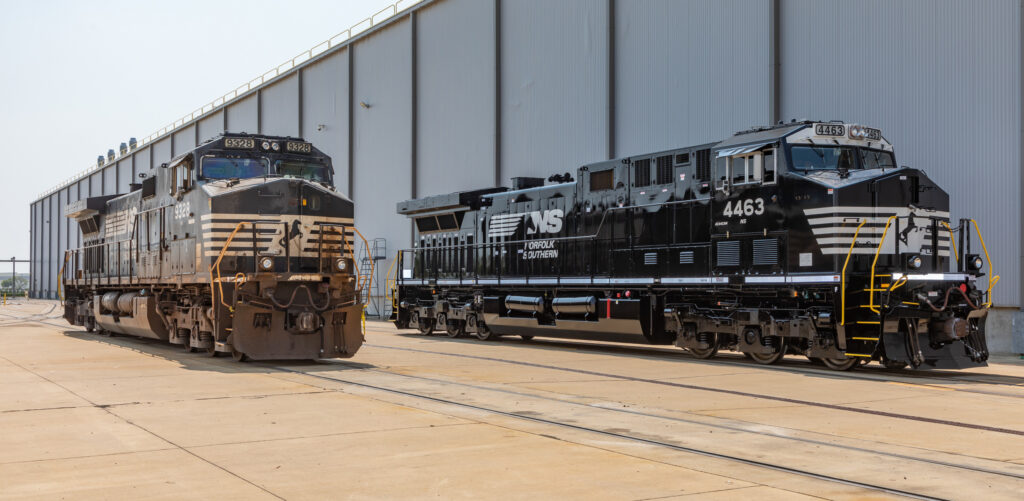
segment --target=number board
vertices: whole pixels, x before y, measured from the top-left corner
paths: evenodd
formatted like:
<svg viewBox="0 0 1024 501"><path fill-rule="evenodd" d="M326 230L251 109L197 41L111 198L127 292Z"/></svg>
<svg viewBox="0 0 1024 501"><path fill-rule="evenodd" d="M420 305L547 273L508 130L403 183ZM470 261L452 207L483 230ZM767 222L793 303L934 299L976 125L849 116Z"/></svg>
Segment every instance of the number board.
<svg viewBox="0 0 1024 501"><path fill-rule="evenodd" d="M867 127L862 128L865 130L867 134L866 139L874 141L878 141L882 138L880 129L871 128Z"/></svg>
<svg viewBox="0 0 1024 501"><path fill-rule="evenodd" d="M243 149L251 149L255 147L255 142L253 138L235 138L229 137L224 139L224 148Z"/></svg>
<svg viewBox="0 0 1024 501"><path fill-rule="evenodd" d="M844 125L840 124L815 124L815 134L825 136L844 136L846 133L846 129Z"/></svg>

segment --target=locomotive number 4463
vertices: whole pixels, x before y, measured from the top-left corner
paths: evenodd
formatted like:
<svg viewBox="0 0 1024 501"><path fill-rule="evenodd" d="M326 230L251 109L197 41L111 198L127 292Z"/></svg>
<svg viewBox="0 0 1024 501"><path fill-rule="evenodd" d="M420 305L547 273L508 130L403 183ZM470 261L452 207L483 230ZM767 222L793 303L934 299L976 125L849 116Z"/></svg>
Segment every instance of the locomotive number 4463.
<svg viewBox="0 0 1024 501"><path fill-rule="evenodd" d="M738 200L734 203L726 202L722 215L728 217L734 217L760 215L765 212L765 204L762 198Z"/></svg>

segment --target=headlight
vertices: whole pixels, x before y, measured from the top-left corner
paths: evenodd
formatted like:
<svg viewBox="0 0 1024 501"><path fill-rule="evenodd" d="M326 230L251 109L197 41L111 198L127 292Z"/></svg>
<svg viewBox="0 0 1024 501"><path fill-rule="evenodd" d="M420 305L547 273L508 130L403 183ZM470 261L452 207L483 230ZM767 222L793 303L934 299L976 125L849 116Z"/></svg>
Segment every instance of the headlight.
<svg viewBox="0 0 1024 501"><path fill-rule="evenodd" d="M920 256L915 255L908 257L907 263L908 267L912 269L918 269L922 267L923 262Z"/></svg>
<svg viewBox="0 0 1024 501"><path fill-rule="evenodd" d="M274 151L278 151L280 150L280 146L279 143L275 142L273 142L272 141L271 146Z"/></svg>
<svg viewBox="0 0 1024 501"><path fill-rule="evenodd" d="M341 259L337 259L335 262L335 267L337 271L342 272L346 271L347 267L347 263L345 259L343 258Z"/></svg>
<svg viewBox="0 0 1024 501"><path fill-rule="evenodd" d="M984 260L978 255L974 254L966 255L966 262L969 270L974 271L979 271L984 265Z"/></svg>
<svg viewBox="0 0 1024 501"><path fill-rule="evenodd" d="M259 265L260 269L265 271L273 269L274 262L271 257L261 257L259 260Z"/></svg>
<svg viewBox="0 0 1024 501"><path fill-rule="evenodd" d="M268 141L264 141L261 143L261 147L265 150L271 149L270 148L270 142Z"/></svg>

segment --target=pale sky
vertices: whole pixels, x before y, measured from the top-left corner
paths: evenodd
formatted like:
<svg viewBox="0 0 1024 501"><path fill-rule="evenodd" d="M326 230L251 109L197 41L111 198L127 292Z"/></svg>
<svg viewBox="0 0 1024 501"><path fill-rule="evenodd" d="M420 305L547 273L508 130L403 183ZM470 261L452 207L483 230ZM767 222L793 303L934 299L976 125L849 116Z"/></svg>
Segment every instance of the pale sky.
<svg viewBox="0 0 1024 501"><path fill-rule="evenodd" d="M0 259L29 258L29 205L42 192L94 164L97 157L133 137L141 139L253 78L391 5L394 0L292 0L284 3L265 0L175 0L171 2L134 1L0 0L0 135L4 159L0 166ZM0 263L0 275L9 271Z"/></svg>

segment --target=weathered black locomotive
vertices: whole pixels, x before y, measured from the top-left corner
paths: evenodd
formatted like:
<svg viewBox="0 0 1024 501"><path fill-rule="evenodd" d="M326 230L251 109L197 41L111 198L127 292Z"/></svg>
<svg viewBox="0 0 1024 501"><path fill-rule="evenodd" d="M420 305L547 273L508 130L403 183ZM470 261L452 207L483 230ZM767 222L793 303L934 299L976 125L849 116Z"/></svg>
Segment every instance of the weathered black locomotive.
<svg viewBox="0 0 1024 501"><path fill-rule="evenodd" d="M66 252L61 275L65 290L65 317L70 323L94 330L159 339L182 345L187 351L230 352L237 359L302 359L352 357L363 343L361 286L353 258L353 203L334 190L331 158L302 139L228 133L201 145L147 174L125 194L86 198L66 206L65 215L76 220L82 231L84 247Z"/></svg>
<svg viewBox="0 0 1024 501"><path fill-rule="evenodd" d="M633 339L651 343L673 343L704 359L724 348L738 350L760 363L774 363L787 353L799 353L841 371L875 358L890 367L965 367L984 364L988 356L983 325L995 281L987 256L971 253L972 232L982 236L971 219L949 225L949 196L920 170L897 166L892 147L879 130L854 124L802 121L752 129L720 142L590 164L552 179L518 178L513 187L454 193L398 203L398 212L414 219L417 231L416 248L404 252L396 293L396 325L428 332L441 327L454 337L469 332L483 339L503 335Z"/></svg>

